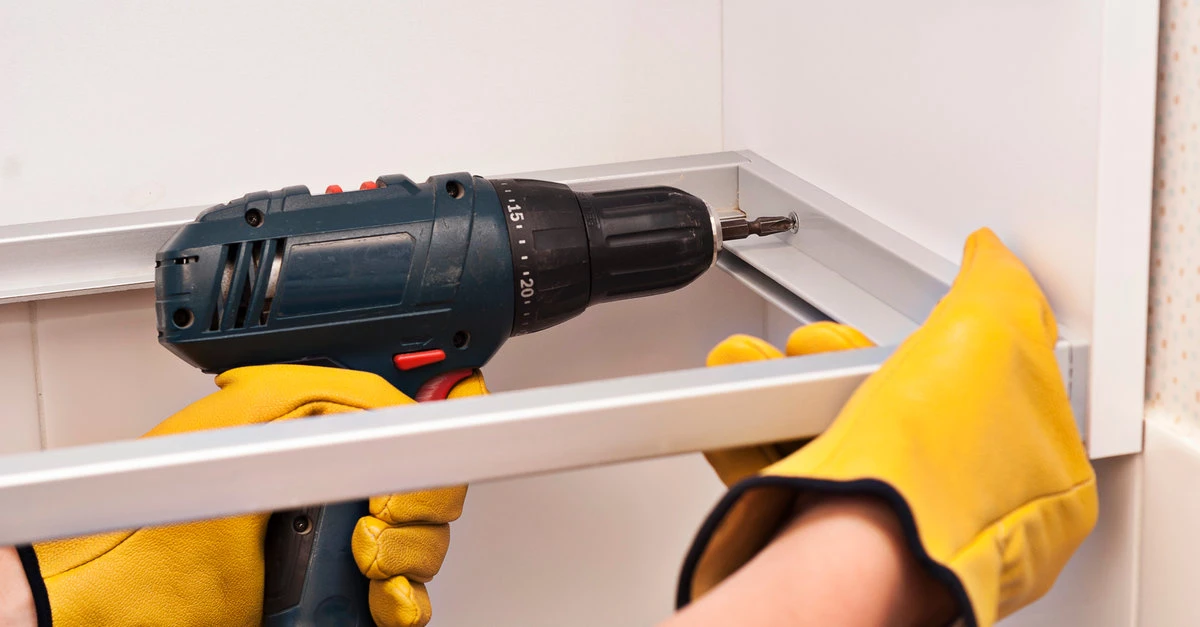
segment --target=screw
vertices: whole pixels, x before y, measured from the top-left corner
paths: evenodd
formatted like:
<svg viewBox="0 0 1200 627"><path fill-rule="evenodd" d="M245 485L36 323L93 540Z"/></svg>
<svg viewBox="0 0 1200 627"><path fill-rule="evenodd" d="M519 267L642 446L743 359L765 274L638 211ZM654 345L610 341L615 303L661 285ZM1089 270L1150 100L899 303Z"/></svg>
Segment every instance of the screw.
<svg viewBox="0 0 1200 627"><path fill-rule="evenodd" d="M301 515L293 519L292 523L292 527L295 532L301 534L307 534L311 529L311 521L307 516Z"/></svg>

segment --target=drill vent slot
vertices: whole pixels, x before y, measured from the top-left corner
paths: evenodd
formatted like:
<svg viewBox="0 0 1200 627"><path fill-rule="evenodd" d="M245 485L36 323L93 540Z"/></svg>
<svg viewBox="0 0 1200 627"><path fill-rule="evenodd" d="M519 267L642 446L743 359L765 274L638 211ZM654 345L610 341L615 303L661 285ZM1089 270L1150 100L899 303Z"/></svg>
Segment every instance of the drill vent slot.
<svg viewBox="0 0 1200 627"><path fill-rule="evenodd" d="M268 321L281 264L285 239L271 239L251 242L235 243L227 246L223 265L218 299L212 313L209 331L225 331L253 326L265 325Z"/></svg>
<svg viewBox="0 0 1200 627"><path fill-rule="evenodd" d="M185 265L198 262L200 257L196 256L187 256L185 257L172 258L162 261L156 261L155 267L158 268L168 265Z"/></svg>

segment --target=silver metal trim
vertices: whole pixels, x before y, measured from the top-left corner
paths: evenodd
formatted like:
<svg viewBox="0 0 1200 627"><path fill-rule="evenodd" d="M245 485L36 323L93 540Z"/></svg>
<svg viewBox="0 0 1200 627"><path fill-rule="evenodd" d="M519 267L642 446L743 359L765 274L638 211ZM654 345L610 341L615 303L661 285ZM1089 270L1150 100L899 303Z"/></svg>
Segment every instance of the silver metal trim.
<svg viewBox="0 0 1200 627"><path fill-rule="evenodd" d="M762 272L756 267L727 251L722 251L718 256L717 267L723 269L765 300L789 315L799 324L808 324L819 321L828 321L832 319L800 296Z"/></svg>
<svg viewBox="0 0 1200 627"><path fill-rule="evenodd" d="M727 242L724 249L748 263L793 297L838 321L854 326L879 345L898 344L918 327L949 289L959 267L797 176L749 151L737 153L747 160L739 166L738 196L740 208L750 219L792 211L798 216L799 230L795 233ZM1087 434L1088 346L1068 329L1060 326L1056 353L1081 433Z"/></svg>
<svg viewBox="0 0 1200 627"><path fill-rule="evenodd" d="M750 152L745 152L748 162L739 167L738 195L741 209L751 218L795 212L799 226L797 233L729 242L726 248L755 265L776 271L773 277L794 289L807 284L812 290L829 285L829 307L822 302L824 295L799 293L831 316L861 329L869 337L880 344L900 341L919 325L947 291L957 272L957 266L809 183ZM805 275L809 272L818 272L828 277L814 282Z"/></svg>
<svg viewBox="0 0 1200 627"><path fill-rule="evenodd" d="M156 211L7 226L0 228L0 303L23 301L147 287L153 284L154 254L180 226L194 219L203 207L185 207Z"/></svg>
<svg viewBox="0 0 1200 627"><path fill-rule="evenodd" d="M721 226L721 221L718 217L717 213L706 203L707 208L714 240L714 247L713 257L709 267L717 263L718 256L722 250L724 242L723 233Z"/></svg>
<svg viewBox="0 0 1200 627"><path fill-rule="evenodd" d="M0 544L14 544L88 533L277 509L648 458L811 436L824 430L863 379L876 370L893 349L875 348L805 357L665 373L298 420L0 457L0 512ZM169 497L186 485L187 498Z"/></svg>

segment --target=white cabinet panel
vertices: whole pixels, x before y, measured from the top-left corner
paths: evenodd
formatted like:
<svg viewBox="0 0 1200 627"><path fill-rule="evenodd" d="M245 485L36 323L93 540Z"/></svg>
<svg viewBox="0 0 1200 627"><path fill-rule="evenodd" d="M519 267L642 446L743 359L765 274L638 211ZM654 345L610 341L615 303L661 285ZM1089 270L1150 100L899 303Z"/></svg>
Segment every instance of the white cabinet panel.
<svg viewBox="0 0 1200 627"><path fill-rule="evenodd" d="M977 2L962 4L941 1L840 3L736 0L725 4L725 148L749 148L957 263L966 234L981 226L990 226L1039 266L1039 277L1058 293L1055 304L1062 315L1082 331L1090 319L1092 258L1090 248L1095 222L1102 3L1078 0L1031 3ZM1072 249L1070 257L1054 256L1053 249Z"/></svg>
<svg viewBox="0 0 1200 627"><path fill-rule="evenodd" d="M0 102L0 224L214 203L257 189L355 182L396 171L420 178L443 170L502 172L713 151L748 147L952 260L968 230L990 223L1032 264L1066 323L1086 336L1091 332L1100 237L1096 211L1105 202L1103 96L1125 85L1104 79L1103 29L1126 23L1104 13L1120 0L1032 3L889 3L602 1L420 4L398 3L295 5L274 0L260 4L217 1L191 7L56 6L30 3L0 7L0 79L9 87ZM645 625L669 613L678 560L720 487L698 455L473 486L445 568L432 587L439 625ZM139 291L37 303L37 337L46 447L133 437L215 387L156 343L151 292ZM680 293L599 307L556 329L512 341L486 370L495 391L699 366L713 343L734 332L766 333L779 344L792 325L731 279L716 272ZM1099 621L1129 616L1134 488L1127 462L1101 462L1106 518L1051 596L1012 624L1047 624L1086 603ZM27 394L33 427L25 436L37 446L37 403ZM1129 414L1121 403L1101 403L1103 411ZM1126 301L1140 306L1137 285Z"/></svg>
<svg viewBox="0 0 1200 627"><path fill-rule="evenodd" d="M47 447L58 447L137 437L200 396L216 390L211 377L186 364L158 344L156 333L153 290L133 291L40 302L36 304L39 368Z"/></svg>
<svg viewBox="0 0 1200 627"><path fill-rule="evenodd" d="M216 203L256 190L303 184L317 191L334 182L350 189L381 174L402 173L418 178L447 171L507 172L714 151L720 148L720 13L718 0L699 2L625 0L478 2L310 2L219 0L195 4L5 3L0 8L0 84L0 224Z"/></svg>
<svg viewBox="0 0 1200 627"><path fill-rule="evenodd" d="M451 548L443 569L430 586L436 625L447 627L574 627L649 626L671 615L680 565L697 528L724 489L700 454L518 480L478 485L469 488L464 516L452 526Z"/></svg>
<svg viewBox="0 0 1200 627"><path fill-rule="evenodd" d="M0 398L4 398L4 407L0 417L0 454L38 450L41 445L37 392L34 370L33 338L29 305L25 303L0 306L0 385Z"/></svg>
<svg viewBox="0 0 1200 627"><path fill-rule="evenodd" d="M952 261L959 261L964 238L977 227L990 226L1027 262L1046 291L1060 322L1092 348L1087 444L1094 458L1140 450L1144 360L1157 40L1157 3L1132 0L956 3L947 1L830 3L817 1L731 0L724 3L723 134L726 149L750 149Z"/></svg>

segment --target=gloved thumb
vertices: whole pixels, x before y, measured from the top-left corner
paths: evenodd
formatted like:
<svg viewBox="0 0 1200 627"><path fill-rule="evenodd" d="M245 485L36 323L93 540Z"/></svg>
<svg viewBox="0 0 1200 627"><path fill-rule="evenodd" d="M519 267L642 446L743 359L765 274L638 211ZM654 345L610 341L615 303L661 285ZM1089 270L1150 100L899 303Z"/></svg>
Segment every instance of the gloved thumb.
<svg viewBox="0 0 1200 627"><path fill-rule="evenodd" d="M802 356L844 350L872 347L874 343L858 330L849 326L832 322L821 321L809 324L796 329L789 337L786 347L786 355L791 356Z"/></svg>

